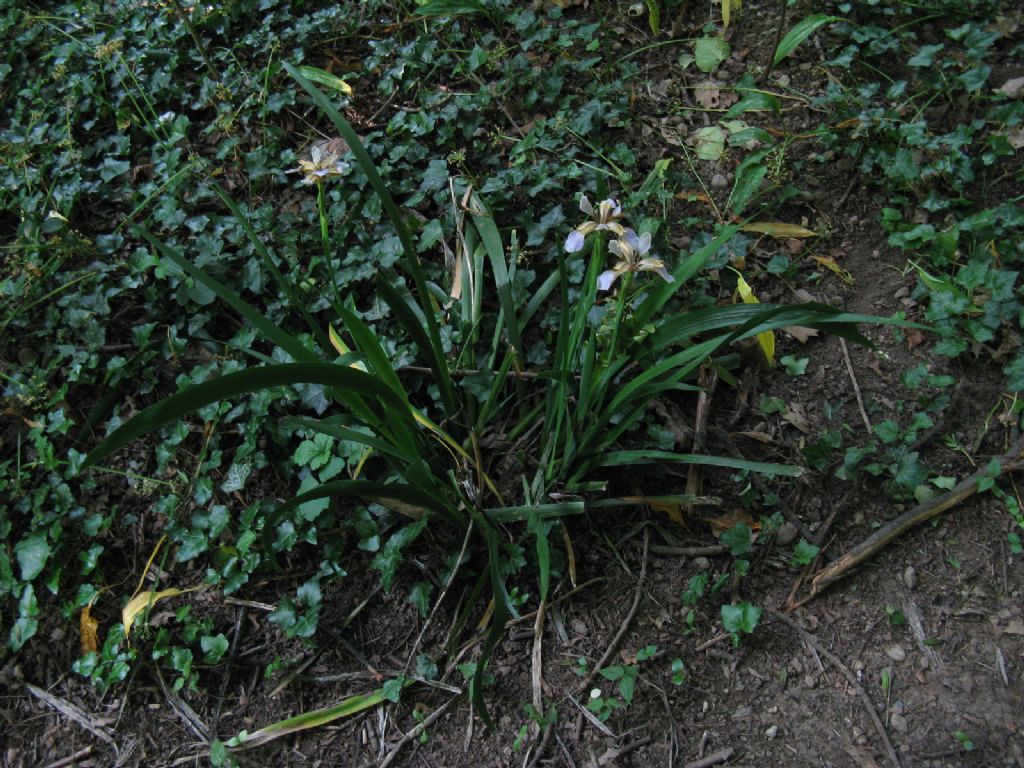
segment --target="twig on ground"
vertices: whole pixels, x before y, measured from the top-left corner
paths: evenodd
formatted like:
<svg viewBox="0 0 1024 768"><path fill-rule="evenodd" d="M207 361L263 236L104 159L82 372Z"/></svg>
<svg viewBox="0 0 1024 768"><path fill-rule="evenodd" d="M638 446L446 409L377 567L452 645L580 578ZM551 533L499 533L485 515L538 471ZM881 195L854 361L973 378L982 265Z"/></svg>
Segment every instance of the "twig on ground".
<svg viewBox="0 0 1024 768"><path fill-rule="evenodd" d="M546 601L542 601L539 606L533 629L533 641L531 657L531 677L533 705L537 713L543 713L543 677L542 673L543 657L543 642L542 644L544 622L546 611Z"/></svg>
<svg viewBox="0 0 1024 768"><path fill-rule="evenodd" d="M866 429L870 435L873 431L871 423L866 411L860 387L854 371L851 358L845 338L839 337L839 341L842 349L846 365L853 387L860 414Z"/></svg>
<svg viewBox="0 0 1024 768"><path fill-rule="evenodd" d="M459 554L455 564L445 584L428 617L418 635L411 651L407 658L401 677L405 677L411 667L413 659L418 651L427 630L430 626L438 610L448 593L463 562L471 535L473 526L472 521L467 527Z"/></svg>
<svg viewBox="0 0 1024 768"><path fill-rule="evenodd" d="M101 729L87 713L75 705L36 686L26 683L26 687L29 692L45 704L71 720L113 748L116 754L118 750L113 739Z"/></svg>
<svg viewBox="0 0 1024 768"><path fill-rule="evenodd" d="M924 502L894 519L818 573L812 581L811 595L816 595L844 576L854 567L872 556L908 530L938 515L965 500L975 493L981 480L990 476L987 467L983 467L943 495ZM1024 468L1024 440L1019 439L1007 454L998 460L1000 467L997 476Z"/></svg>
<svg viewBox="0 0 1024 768"><path fill-rule="evenodd" d="M549 723L545 728L538 744L526 768L536 768L540 760L543 756L554 731L554 723Z"/></svg>
<svg viewBox="0 0 1024 768"><path fill-rule="evenodd" d="M785 624L795 631L806 644L814 649L840 671L853 689L857 692L877 731L885 749L887 755L894 768L901 768L899 760L885 729L870 698L853 673L836 655L826 649L809 633L800 626L793 618L768 606L765 611L773 618Z"/></svg>
<svg viewBox="0 0 1024 768"><path fill-rule="evenodd" d="M441 717L442 717L452 704L457 701L460 697L454 696L446 702L423 720L402 737L392 750L388 753L380 763L378 768L385 768L393 762L403 747L408 743L416 738Z"/></svg>
<svg viewBox="0 0 1024 768"><path fill-rule="evenodd" d="M648 735L635 740L624 746L607 750L598 760L598 766L606 766L640 748L647 745L651 742L652 738Z"/></svg>
<svg viewBox="0 0 1024 768"><path fill-rule="evenodd" d="M724 554L729 550L723 545L712 545L684 547L680 546L650 545L650 552L655 555L687 557L714 556Z"/></svg>
<svg viewBox="0 0 1024 768"><path fill-rule="evenodd" d="M91 755L93 747L90 745L70 755L48 764L45 768L65 768Z"/></svg>
<svg viewBox="0 0 1024 768"><path fill-rule="evenodd" d="M156 677L162 692L171 707L182 721L194 732L199 739L205 743L210 743L210 729L196 712L175 692L167 686L158 667L155 668Z"/></svg>
<svg viewBox="0 0 1024 768"><path fill-rule="evenodd" d="M710 768L721 763L725 762L731 758L735 751L732 747L728 747L710 754L705 757L685 764L683 768Z"/></svg>
<svg viewBox="0 0 1024 768"><path fill-rule="evenodd" d="M718 373L713 369L701 368L700 375L702 389L698 397L698 401L695 415L692 448L694 454L702 453L706 449L708 420L710 416L712 402L718 381ZM686 493L691 496L699 495L702 484L702 476L700 464L691 464L688 471ZM687 514L693 514L695 503L688 503L686 507Z"/></svg>
<svg viewBox="0 0 1024 768"><path fill-rule="evenodd" d="M619 644L626 633L637 611L641 600L646 579L649 547L649 528L644 527L644 541L641 571L638 580L633 602L630 609L603 655L586 676L580 686L581 691L588 689L594 678L613 656Z"/></svg>

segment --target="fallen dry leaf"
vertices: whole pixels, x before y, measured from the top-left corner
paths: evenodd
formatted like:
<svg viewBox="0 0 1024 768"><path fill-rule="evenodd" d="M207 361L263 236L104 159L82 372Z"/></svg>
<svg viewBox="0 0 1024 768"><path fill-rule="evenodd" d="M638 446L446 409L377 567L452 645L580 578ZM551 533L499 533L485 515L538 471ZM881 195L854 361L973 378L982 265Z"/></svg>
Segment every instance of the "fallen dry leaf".
<svg viewBox="0 0 1024 768"><path fill-rule="evenodd" d="M744 523L753 530L759 530L759 524L744 510L740 509L736 509L714 518L707 519L707 522L711 528L713 534L717 539L723 532L733 528L740 523Z"/></svg>
<svg viewBox="0 0 1024 768"><path fill-rule="evenodd" d="M800 326L785 326L782 330L800 343L805 344L811 338L815 337L820 333L817 329Z"/></svg>
<svg viewBox="0 0 1024 768"><path fill-rule="evenodd" d="M706 108L710 109L714 109L719 107L721 103L721 97L720 84L711 80L707 80L694 86L694 98L697 103Z"/></svg>
<svg viewBox="0 0 1024 768"><path fill-rule="evenodd" d="M1018 98L1024 90L1024 77L1016 77L1008 80L995 91L1001 93L1010 98Z"/></svg>
<svg viewBox="0 0 1024 768"><path fill-rule="evenodd" d="M816 237L817 233L803 226L782 222L749 222L742 225L741 229L744 231L764 234L777 239L786 240L792 238L803 238Z"/></svg>
<svg viewBox="0 0 1024 768"><path fill-rule="evenodd" d="M87 655L90 653L98 653L98 630L99 624L98 620L92 617L90 611L91 605L87 605L82 609L80 617L80 636L82 655Z"/></svg>
<svg viewBox="0 0 1024 768"><path fill-rule="evenodd" d="M805 434L810 434L812 430L809 422L804 415L802 407L798 405L790 405L789 409L781 418Z"/></svg>
<svg viewBox="0 0 1024 768"><path fill-rule="evenodd" d="M923 343L925 339L924 335L919 329L909 329L906 333L906 340L908 349L913 349Z"/></svg>

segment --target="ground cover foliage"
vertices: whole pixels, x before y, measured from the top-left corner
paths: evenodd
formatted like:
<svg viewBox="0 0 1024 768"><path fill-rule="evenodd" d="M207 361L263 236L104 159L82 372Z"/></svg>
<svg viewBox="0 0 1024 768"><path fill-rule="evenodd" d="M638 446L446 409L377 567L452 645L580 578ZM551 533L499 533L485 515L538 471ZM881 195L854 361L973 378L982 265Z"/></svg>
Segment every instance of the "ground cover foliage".
<svg viewBox="0 0 1024 768"><path fill-rule="evenodd" d="M1000 3L832 3L811 12L792 3L760 60L729 45L734 28L759 10L730 2L694 24L686 2L617 7L506 3L282 4L264 1L217 6L74 3L3 10L3 276L0 293L3 412L0 436L0 590L5 665L15 664L59 630L78 647L66 668L102 696L140 675L167 675L173 696L202 691L235 657L238 633L210 604L228 598L264 601L272 631L318 648L337 640L320 619L355 569L374 571L381 595L399 593L427 625L446 598L451 625L444 643L398 649L409 661L336 706L253 733L205 734L214 764L239 760L230 751L365 711L441 679L463 691L488 725L489 659L511 621L545 609L558 585L576 584L576 542L624 508L647 507L675 522L702 502L698 484L666 481L665 466L702 466L744 513L713 520L730 561L714 578L698 574L678 589L687 632L703 621L741 644L755 637L763 614L758 592L741 588L782 522L781 477L817 472L851 484L868 475L895 501L915 504L954 487L957 478L921 456L959 384L933 361L965 358L996 369L1011 394L1024 382L1020 329L1022 87L1020 13ZM861 440L841 420L804 440L796 455L712 456L665 419L667 403L691 402L712 378L738 391L772 364L796 383L814 352L793 346L783 328L816 329L863 342L855 323L877 321L812 300L821 285L851 278L824 246L828 232L798 217L812 176L843 167L883 202L876 225L901 252L914 287L889 331L932 356L900 373L909 399ZM572 673L594 686L587 709L602 724L628 712L642 671L662 662L666 685L686 685L686 664L647 644L622 663L581 659ZM1008 520L1007 547L1019 555L1024 518L1011 487L993 481L984 482ZM517 749L558 720L558 703L534 697ZM801 91L796 64L814 48L828 84L814 95ZM801 535L786 554L792 568L813 564L823 544ZM1016 428L1021 408L1015 396L995 402L990 417ZM676 68L682 87L647 77L648 61ZM763 396L750 406L765 417L788 411L785 400ZM785 124L790 100L811 109L808 125ZM978 452L950 431L938 439L969 457ZM278 656L263 666L268 681L294 661Z"/></svg>

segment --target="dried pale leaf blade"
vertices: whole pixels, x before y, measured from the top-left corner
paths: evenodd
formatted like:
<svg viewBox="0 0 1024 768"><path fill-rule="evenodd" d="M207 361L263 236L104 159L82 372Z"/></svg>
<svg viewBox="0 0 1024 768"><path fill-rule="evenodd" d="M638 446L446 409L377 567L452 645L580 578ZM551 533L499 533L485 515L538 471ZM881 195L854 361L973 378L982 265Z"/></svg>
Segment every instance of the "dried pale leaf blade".
<svg viewBox="0 0 1024 768"><path fill-rule="evenodd" d="M793 325L795 326L785 326L782 330L802 344L806 344L809 339L818 336L820 332L816 329L803 326Z"/></svg>
<svg viewBox="0 0 1024 768"><path fill-rule="evenodd" d="M237 737L233 741L237 741L237 748L248 749L260 746L283 736L321 726L339 719L353 715L377 705L384 700L383 688L372 692L353 696L346 699L334 706L310 712L280 721L252 733ZM408 680L405 685L411 684Z"/></svg>
<svg viewBox="0 0 1024 768"><path fill-rule="evenodd" d="M799 225L781 222L748 222L741 226L742 231L764 234L774 238L783 240L791 238L804 238L817 237L818 233Z"/></svg>

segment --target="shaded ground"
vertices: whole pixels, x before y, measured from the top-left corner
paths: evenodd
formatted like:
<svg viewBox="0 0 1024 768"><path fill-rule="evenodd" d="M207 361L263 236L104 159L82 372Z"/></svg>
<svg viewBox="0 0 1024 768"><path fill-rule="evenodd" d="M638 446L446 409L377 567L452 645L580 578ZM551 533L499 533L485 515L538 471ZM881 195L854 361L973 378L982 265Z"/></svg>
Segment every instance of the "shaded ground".
<svg viewBox="0 0 1024 768"><path fill-rule="evenodd" d="M561 583L542 635L544 702L557 706L558 720L539 752L528 737L515 747L533 691L529 668L535 633L529 619L513 627L493 657L494 683L487 692L498 727L491 735L469 712L467 701L444 689L419 687L398 707L381 708L235 756L241 766L377 764L422 718L444 711L397 755L394 766L685 765L719 753L725 765L856 766L892 765L885 738L901 766L1024 766L1024 568L1005 546L1009 517L990 496L973 498L898 540L835 587L788 615L793 625L772 612L808 595L804 569L789 565L794 523L821 539L824 565L905 509L891 502L876 478L841 483L831 475L840 452L826 468L779 490L789 542L754 549L751 577L722 589L769 608L754 634L735 648L719 626L717 601L702 601L689 628L679 599L690 577L707 572L711 582L732 568L729 555L685 556L666 554L668 546L717 546L706 525L695 518L681 528L657 511L618 513L572 526L579 591ZM231 663L201 672L201 692L171 693L152 666L140 663L127 684L102 696L68 673L79 643L53 615L45 620L30 655L14 658L0 671L3 766L41 766L77 754L77 765L165 766L207 764L206 740L256 728L369 690L402 671L412 653L440 654L451 628L457 593L442 605L417 649L422 620L400 590L371 601L348 623L377 580L359 553L344 564L350 576L324 597L319 651L283 639L265 617L281 586L253 583L234 600L204 593L197 603L232 640ZM752 403L762 395L784 398L788 411L767 416L750 407L735 421L738 395L722 385L712 402L708 452L728 453L729 441L749 457L805 463L804 448L827 430L845 424L846 445L862 443L865 435L846 355L837 339L818 337L804 343L780 338L781 351L811 358L804 377L792 378L777 370L749 381ZM910 394L899 381L903 371L922 361L960 381L942 421L917 447L930 466L961 479L974 470L966 454L947 447L942 436L952 433L978 466L1007 450L1013 436L995 416L1003 379L996 367L965 359L950 366L929 357L929 340L872 327L876 351L850 347L848 359L871 421L900 420ZM809 187L817 194L779 215L833 233L817 250L832 255L856 280L851 286L825 272L812 294L853 311L883 314L909 309L904 257L884 244L877 200L849 170L837 169ZM626 628L614 658L630 664L643 646L657 645L656 658L643 663L634 703L601 725L580 713L594 684L583 687L573 668L581 656L595 664L622 626ZM734 49L758 58L774 19L753 7L736 34ZM737 507L740 488L726 475L708 474L703 487ZM653 94L644 107L657 127L670 94ZM651 55L652 81L673 76L671 60ZM663 407L691 422L696 401L682 398ZM64 711L24 693L27 682L52 693ZM277 658L299 660L268 680L262 671ZM682 658L687 674L681 686L672 684L670 663ZM683 490L687 477L666 472L667 493ZM791 130L812 119L798 109L785 117ZM731 170L705 163L697 168L707 180ZM144 561L147 548L125 541L125 548ZM425 555L418 568L429 575L440 568ZM796 70L806 90L814 85L810 71ZM760 249L764 258L782 246L768 241ZM444 683L462 687L462 676L454 671Z"/></svg>

